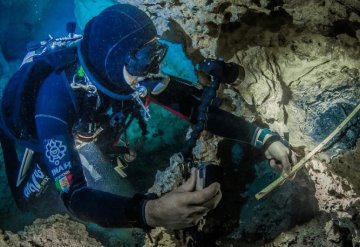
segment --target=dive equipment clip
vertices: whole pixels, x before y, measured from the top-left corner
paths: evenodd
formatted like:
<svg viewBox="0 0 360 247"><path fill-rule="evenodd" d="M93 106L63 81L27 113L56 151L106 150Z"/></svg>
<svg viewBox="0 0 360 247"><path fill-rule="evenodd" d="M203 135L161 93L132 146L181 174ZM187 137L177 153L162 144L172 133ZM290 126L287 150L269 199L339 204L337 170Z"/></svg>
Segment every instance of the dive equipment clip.
<svg viewBox="0 0 360 247"><path fill-rule="evenodd" d="M83 83L76 81L76 78L79 76L76 74L74 74L72 82L70 85L71 87L72 88L76 90L77 89L84 89L87 93L91 94L95 94L97 93L97 89L95 85L93 85L85 73Z"/></svg>
<svg viewBox="0 0 360 247"><path fill-rule="evenodd" d="M132 95L132 96L136 103L140 106L142 110L142 114L145 121L148 121L151 117L150 112L148 107L146 107L141 99L147 96L147 91L146 87L142 86L138 86L135 91Z"/></svg>

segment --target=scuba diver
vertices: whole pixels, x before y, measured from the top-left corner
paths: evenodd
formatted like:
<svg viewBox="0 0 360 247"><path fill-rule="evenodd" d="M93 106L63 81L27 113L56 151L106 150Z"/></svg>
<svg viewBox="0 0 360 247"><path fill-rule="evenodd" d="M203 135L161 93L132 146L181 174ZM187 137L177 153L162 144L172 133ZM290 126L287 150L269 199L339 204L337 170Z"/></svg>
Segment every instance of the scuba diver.
<svg viewBox="0 0 360 247"><path fill-rule="evenodd" d="M151 117L147 106L149 102L154 102L193 124L198 121L202 90L159 73L159 67L167 51L167 46L158 39L156 29L150 18L144 12L131 5L119 4L107 8L88 22L84 30L84 36L75 35L73 26L68 37L57 39L51 38L46 42L42 42L31 47L20 68L11 79L5 89L1 105L1 114L2 125L1 142L9 184L15 199L20 208L27 209L41 201L50 202L53 197L60 199L68 212L79 219L106 227L138 227L146 229L159 226L171 229L180 229L196 225L202 217L217 206L221 198L220 184L215 182L200 190L195 190L196 178L196 169L192 168L190 178L175 190L160 197L147 193L138 193L131 197L122 196L93 187L87 177L79 150L82 142L94 141L104 155L117 160L116 153L122 154L130 162L134 154L126 144L118 146L120 136L129 124L129 117L138 119L145 135L146 131L146 121ZM258 127L242 118L222 110L214 103L206 108L204 121L206 130L216 135L246 143L258 148L262 148L272 167L287 172L291 166L290 161L295 159L290 150L282 141L278 134ZM208 75L226 81L226 63L220 60L206 59L201 64L207 68ZM48 203L50 207L60 206L55 203Z"/></svg>

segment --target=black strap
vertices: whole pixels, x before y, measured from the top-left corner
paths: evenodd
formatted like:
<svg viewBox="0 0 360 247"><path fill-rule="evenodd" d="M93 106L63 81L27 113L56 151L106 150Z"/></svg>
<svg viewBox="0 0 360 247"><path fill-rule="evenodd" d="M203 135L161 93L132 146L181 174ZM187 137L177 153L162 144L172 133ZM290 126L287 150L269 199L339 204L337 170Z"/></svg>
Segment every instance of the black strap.
<svg viewBox="0 0 360 247"><path fill-rule="evenodd" d="M276 134L272 134L265 142L262 147L262 150L265 152L269 147L269 146L275 142L280 141L282 141L282 137L281 139L280 135Z"/></svg>

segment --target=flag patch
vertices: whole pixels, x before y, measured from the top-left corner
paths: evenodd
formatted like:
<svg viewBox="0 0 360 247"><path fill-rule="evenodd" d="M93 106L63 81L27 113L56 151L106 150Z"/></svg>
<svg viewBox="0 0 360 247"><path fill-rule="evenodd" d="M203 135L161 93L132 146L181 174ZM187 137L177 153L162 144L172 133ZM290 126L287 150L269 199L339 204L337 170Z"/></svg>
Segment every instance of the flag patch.
<svg viewBox="0 0 360 247"><path fill-rule="evenodd" d="M72 184L72 175L69 171L59 176L55 179L56 181L56 188L61 192L65 192L65 193L69 192L70 188L70 187Z"/></svg>

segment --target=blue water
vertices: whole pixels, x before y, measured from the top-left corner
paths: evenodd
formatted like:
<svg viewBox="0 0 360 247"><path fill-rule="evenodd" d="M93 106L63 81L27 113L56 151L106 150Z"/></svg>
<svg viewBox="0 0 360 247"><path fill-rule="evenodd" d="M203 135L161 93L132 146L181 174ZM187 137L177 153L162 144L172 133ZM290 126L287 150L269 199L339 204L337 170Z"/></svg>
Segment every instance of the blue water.
<svg viewBox="0 0 360 247"><path fill-rule="evenodd" d="M74 2L71 0L57 1L59 0L51 0L44 14L40 19L40 23L39 27L36 32L35 30L34 37L37 40L41 40L45 38L50 34L55 37L59 37L67 35L66 30L66 23L71 22L76 22L76 20L73 9L74 9ZM81 30L78 26L76 32L80 32Z"/></svg>
<svg viewBox="0 0 360 247"><path fill-rule="evenodd" d="M47 39L49 33L55 37L66 35L65 24L70 21L75 21L74 8L74 3L70 0L63 1L51 0L48 1L30 0L28 1L2 1L0 4L0 39L1 51L4 57L4 61L0 66L0 74L1 78L8 78L15 70L19 65L22 57L26 52L26 45L31 41L38 41ZM30 213L23 213L17 210L14 202L11 197L9 188L7 186L7 180L4 168L2 159L0 165L0 229L17 231L22 229L25 224L30 224L34 218ZM6 63L12 63L8 66Z"/></svg>

